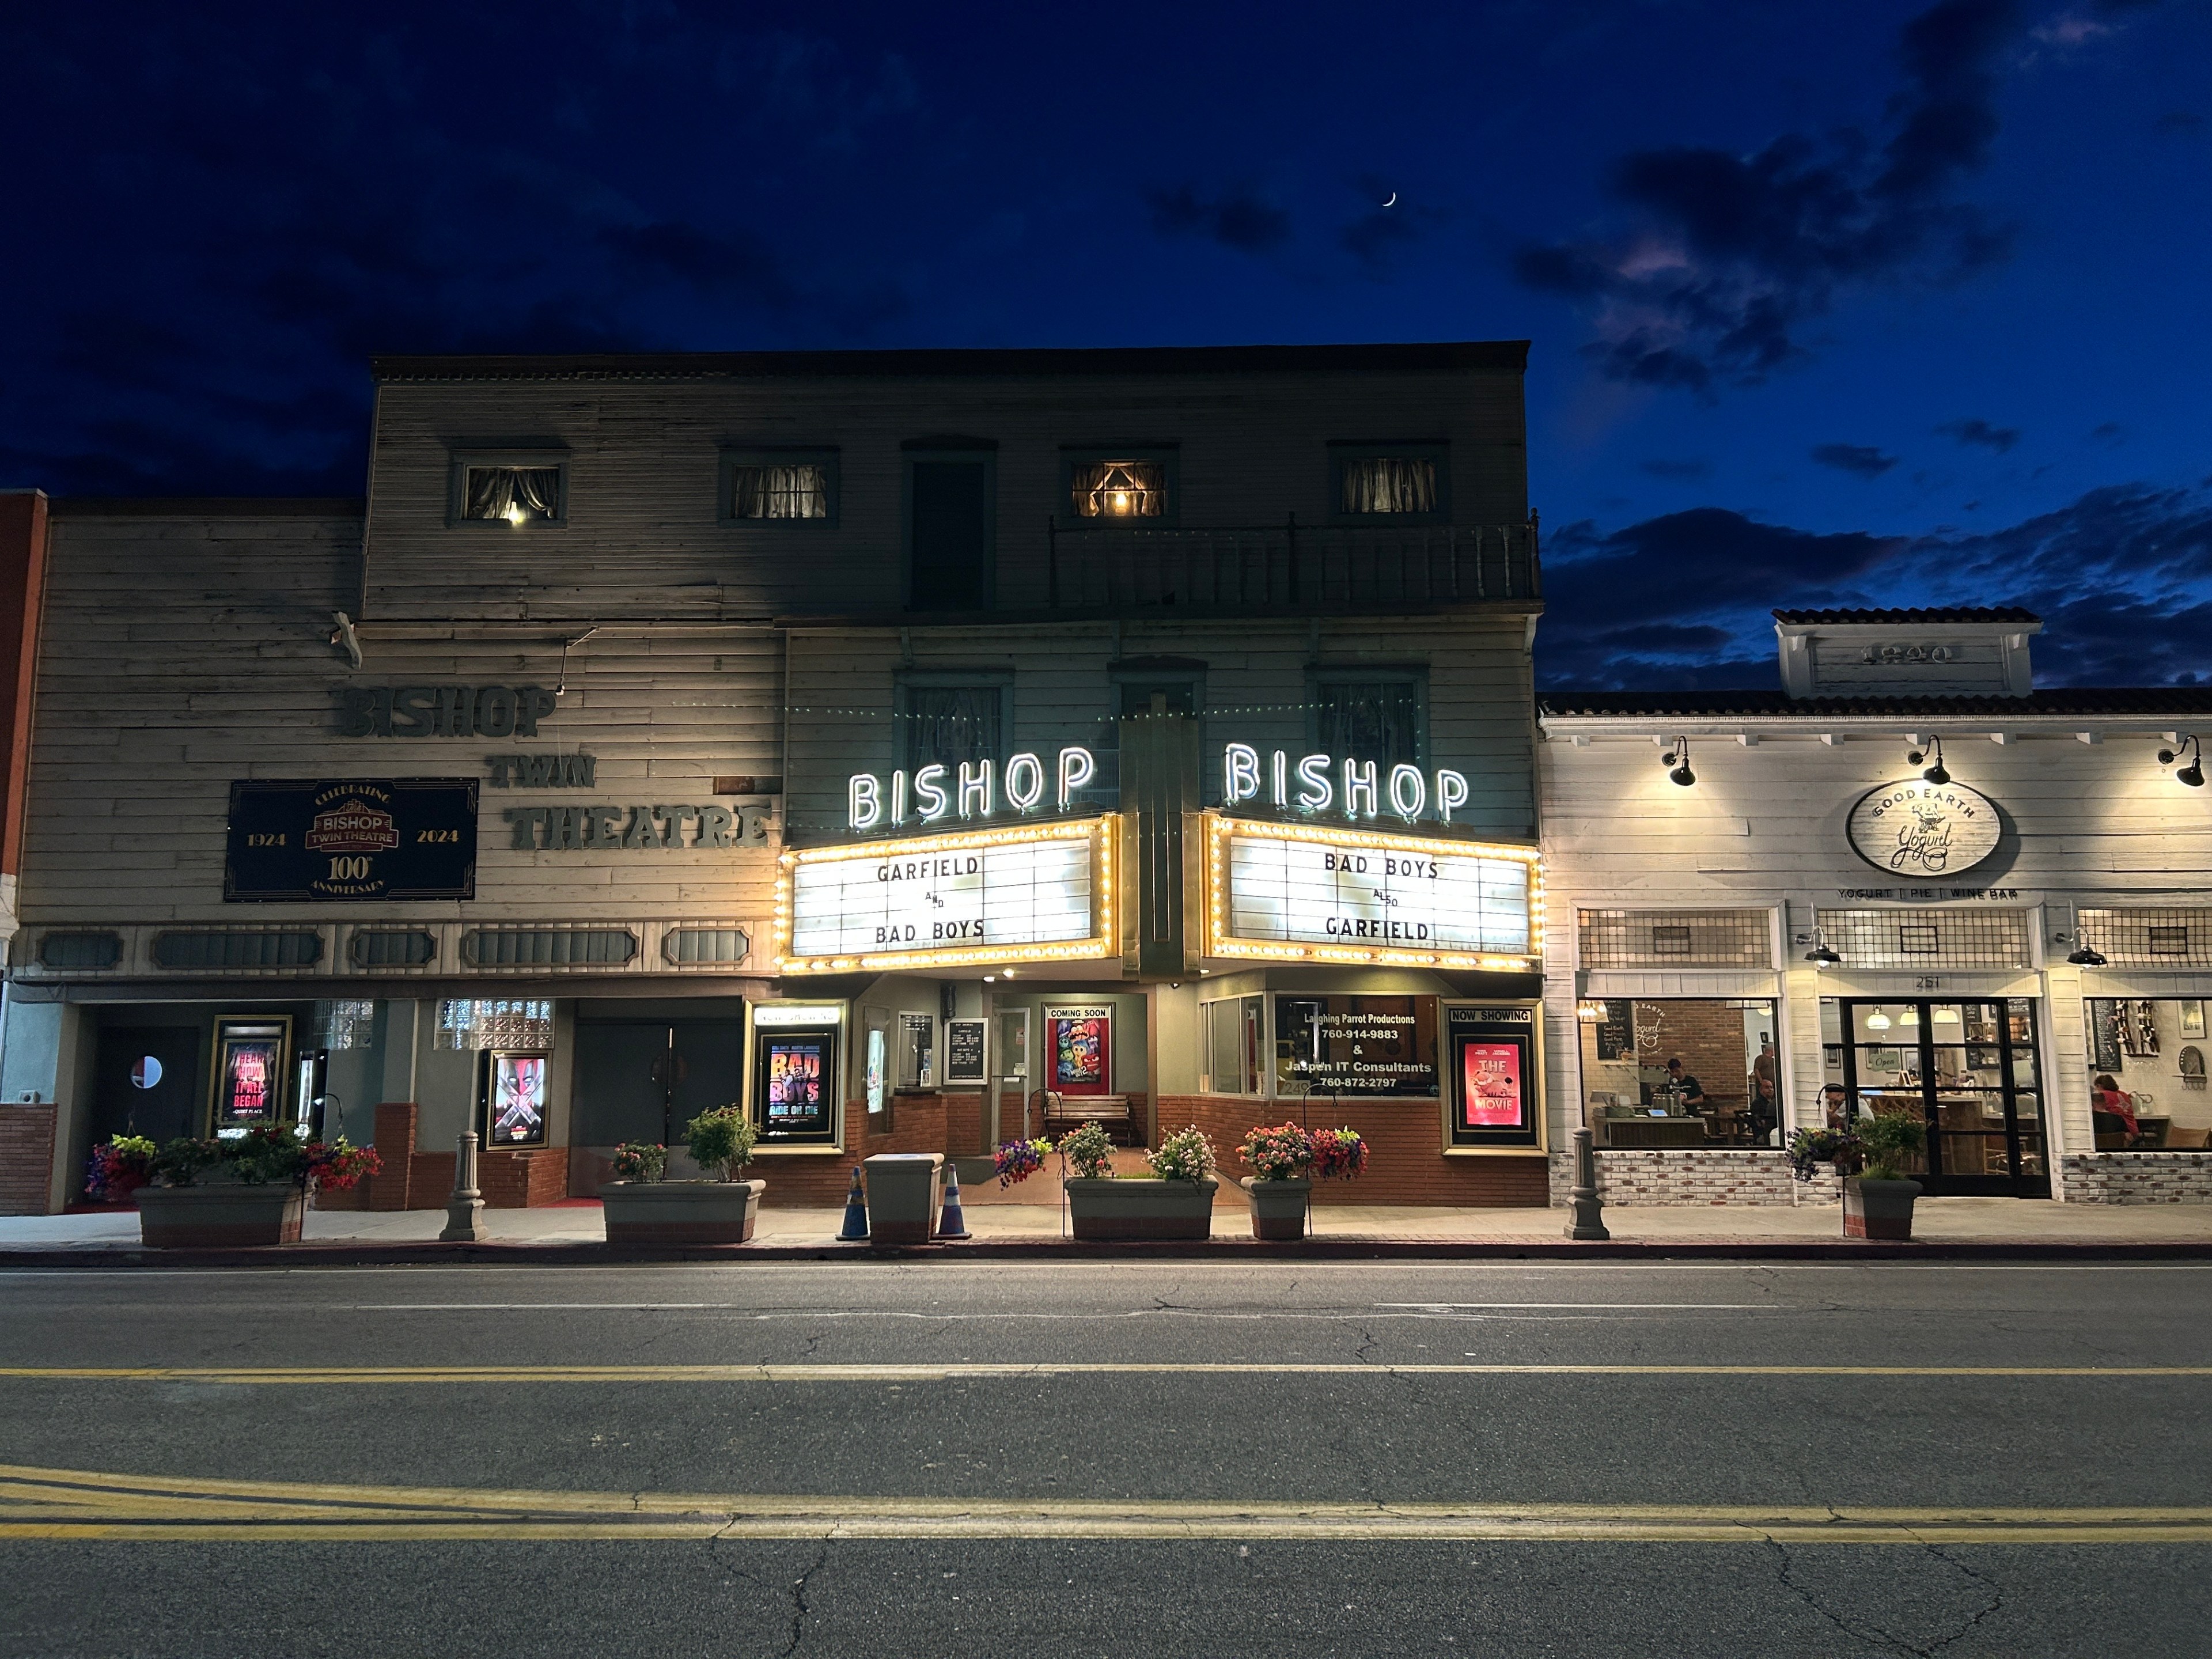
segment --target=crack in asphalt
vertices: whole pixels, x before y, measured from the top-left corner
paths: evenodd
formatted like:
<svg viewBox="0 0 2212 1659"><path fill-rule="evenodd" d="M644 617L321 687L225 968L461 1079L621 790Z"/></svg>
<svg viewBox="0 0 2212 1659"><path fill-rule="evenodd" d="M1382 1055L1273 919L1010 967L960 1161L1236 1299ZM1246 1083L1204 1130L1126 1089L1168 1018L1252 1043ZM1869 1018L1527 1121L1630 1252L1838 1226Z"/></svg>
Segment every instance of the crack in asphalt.
<svg viewBox="0 0 2212 1659"><path fill-rule="evenodd" d="M799 1650L804 1637L805 1621L811 1610L805 1595L811 1578L825 1565L831 1546L825 1540L816 1559L792 1585L793 1609L790 1621L790 1641L784 1651L787 1659Z"/></svg>
<svg viewBox="0 0 2212 1659"><path fill-rule="evenodd" d="M1990 1616L2002 1610L2004 1604L2003 1590L2000 1585L1939 1546L1925 1545L1929 1552L1984 1588L1989 1593L1990 1601L1951 1635L1918 1652L1933 1656L1971 1633Z"/></svg>

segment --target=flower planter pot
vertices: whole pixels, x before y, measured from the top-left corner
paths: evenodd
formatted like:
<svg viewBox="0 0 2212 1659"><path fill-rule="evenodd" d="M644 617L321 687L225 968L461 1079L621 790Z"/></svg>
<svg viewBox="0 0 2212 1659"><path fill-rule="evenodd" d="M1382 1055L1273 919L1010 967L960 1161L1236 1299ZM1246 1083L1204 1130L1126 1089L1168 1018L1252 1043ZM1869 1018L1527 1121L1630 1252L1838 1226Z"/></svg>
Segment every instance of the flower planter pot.
<svg viewBox="0 0 2212 1659"><path fill-rule="evenodd" d="M1909 1180L1886 1180L1851 1177L1844 1185L1844 1237L1879 1240L1911 1240L1914 1201L1923 1190L1918 1182Z"/></svg>
<svg viewBox="0 0 2212 1659"><path fill-rule="evenodd" d="M1152 1239L1205 1239L1210 1236L1212 1202L1218 1183L1212 1180L1195 1182L1152 1179L1071 1178L1062 1183L1068 1196L1075 1239L1097 1242Z"/></svg>
<svg viewBox="0 0 2212 1659"><path fill-rule="evenodd" d="M155 1248L225 1247L292 1243L301 1239L306 1196L303 1188L288 1182L256 1185L233 1183L187 1187L143 1186L137 1193L143 1243Z"/></svg>
<svg viewBox="0 0 2212 1659"><path fill-rule="evenodd" d="M601 1188L605 1237L610 1244L738 1244L753 1237L764 1180L730 1182L611 1182Z"/></svg>
<svg viewBox="0 0 2212 1659"><path fill-rule="evenodd" d="M1312 1184L1309 1178L1261 1179L1246 1176L1241 1182L1250 1198L1252 1233L1255 1238L1273 1241L1295 1240L1304 1237Z"/></svg>

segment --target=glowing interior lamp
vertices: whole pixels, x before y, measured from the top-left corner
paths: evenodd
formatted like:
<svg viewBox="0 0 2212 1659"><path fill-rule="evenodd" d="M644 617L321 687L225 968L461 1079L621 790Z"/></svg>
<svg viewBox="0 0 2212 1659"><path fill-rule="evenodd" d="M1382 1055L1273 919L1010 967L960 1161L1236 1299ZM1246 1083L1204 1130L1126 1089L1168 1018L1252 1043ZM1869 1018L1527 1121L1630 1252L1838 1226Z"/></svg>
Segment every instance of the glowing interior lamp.
<svg viewBox="0 0 2212 1659"><path fill-rule="evenodd" d="M1109 463L1098 484L1091 491L1090 499L1094 514L1103 516L1139 516L1146 514L1152 492L1130 470L1129 463Z"/></svg>
<svg viewBox="0 0 2212 1659"><path fill-rule="evenodd" d="M1605 1006L1601 1001L1585 1000L1578 1004L1577 1012L1578 1019L1585 1023L1595 1024L1602 1022L1606 1015Z"/></svg>
<svg viewBox="0 0 2212 1659"><path fill-rule="evenodd" d="M1869 1029L1875 1030L1886 1030L1891 1028L1892 1021L1887 1014L1877 1010L1869 1014L1866 1023Z"/></svg>
<svg viewBox="0 0 2212 1659"><path fill-rule="evenodd" d="M1902 1027L1915 1028L1918 1024L1918 1016L1916 1009L1908 1008L1902 1012L1897 1023Z"/></svg>
<svg viewBox="0 0 2212 1659"><path fill-rule="evenodd" d="M1960 1017L1957 1008L1939 1006L1933 1011L1932 1020L1936 1024L1954 1024L1960 1023Z"/></svg>

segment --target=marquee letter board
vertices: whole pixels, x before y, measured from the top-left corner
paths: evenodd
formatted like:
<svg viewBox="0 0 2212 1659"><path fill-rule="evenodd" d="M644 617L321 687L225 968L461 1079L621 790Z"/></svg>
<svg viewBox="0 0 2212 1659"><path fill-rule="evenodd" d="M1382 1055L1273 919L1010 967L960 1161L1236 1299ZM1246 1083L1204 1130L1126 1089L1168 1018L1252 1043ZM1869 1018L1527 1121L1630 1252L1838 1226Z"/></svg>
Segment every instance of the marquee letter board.
<svg viewBox="0 0 2212 1659"><path fill-rule="evenodd" d="M477 854L477 782L473 779L234 781L231 788L224 897L232 901L331 901L472 898Z"/></svg>

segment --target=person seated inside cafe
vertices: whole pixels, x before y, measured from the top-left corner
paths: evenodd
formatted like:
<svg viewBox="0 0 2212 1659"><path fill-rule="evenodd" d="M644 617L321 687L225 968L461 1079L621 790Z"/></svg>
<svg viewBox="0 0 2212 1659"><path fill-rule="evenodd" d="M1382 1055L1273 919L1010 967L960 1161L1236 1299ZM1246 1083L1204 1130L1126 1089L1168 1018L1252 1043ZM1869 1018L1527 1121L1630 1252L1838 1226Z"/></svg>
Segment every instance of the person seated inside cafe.
<svg viewBox="0 0 2212 1659"><path fill-rule="evenodd" d="M2094 1079L2092 1093L2093 1126L2096 1131L2110 1133L2115 1130L2094 1121L2100 1115L2118 1120L2117 1133L2125 1135L2127 1146L2139 1143L2142 1134L2131 1096L2120 1089L2116 1078L2110 1074L2100 1074Z"/></svg>
<svg viewBox="0 0 2212 1659"><path fill-rule="evenodd" d="M1822 1091L1822 1104L1826 1127L1832 1132L1843 1133L1850 1130L1851 1116L1849 1109L1846 1091L1841 1083L1828 1083L1824 1085Z"/></svg>
<svg viewBox="0 0 2212 1659"><path fill-rule="evenodd" d="M1686 1072L1682 1060L1678 1056L1668 1059L1666 1069L1668 1086L1679 1105L1693 1111L1704 1111L1711 1104L1696 1076Z"/></svg>

